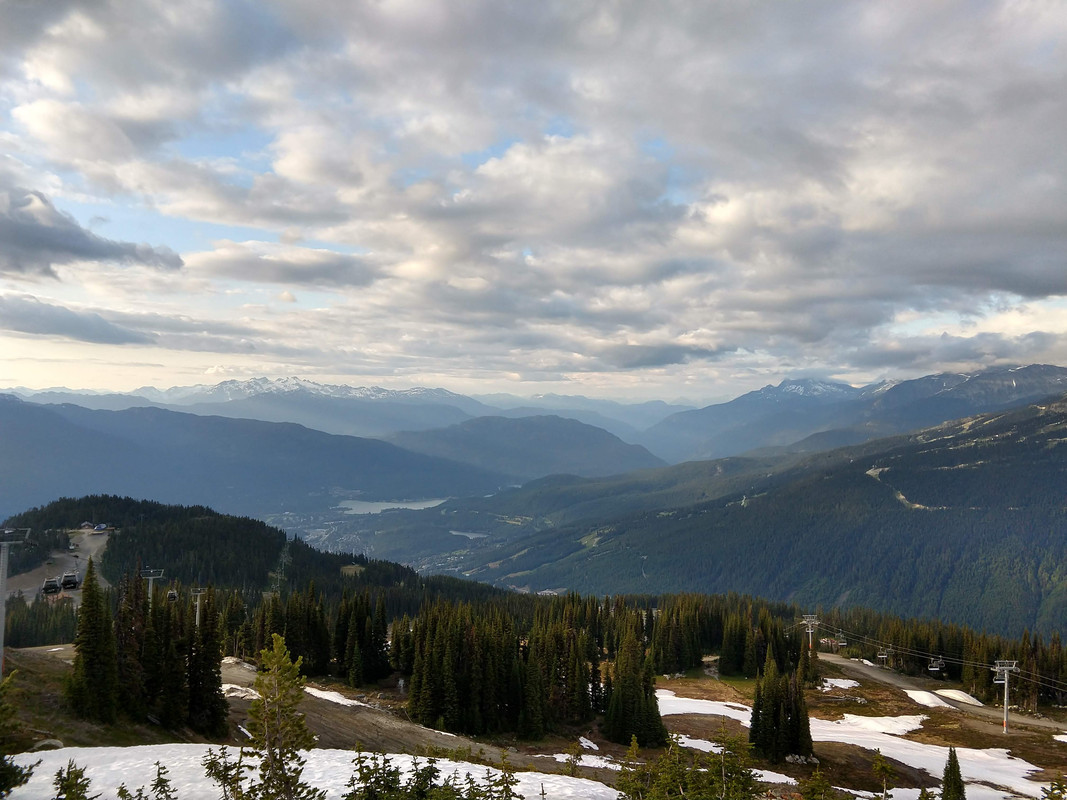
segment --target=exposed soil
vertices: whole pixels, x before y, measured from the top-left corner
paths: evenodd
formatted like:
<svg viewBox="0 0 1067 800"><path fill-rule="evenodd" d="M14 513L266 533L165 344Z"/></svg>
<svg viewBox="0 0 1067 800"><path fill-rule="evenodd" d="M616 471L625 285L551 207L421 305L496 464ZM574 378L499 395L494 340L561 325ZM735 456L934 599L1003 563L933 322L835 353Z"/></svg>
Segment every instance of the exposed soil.
<svg viewBox="0 0 1067 800"><path fill-rule="evenodd" d="M75 530L68 532L73 549L53 552L46 563L30 571L6 577L6 588L9 594L13 595L20 591L28 600L33 600L46 578L59 577L65 572L76 571L83 578L87 563L91 556L98 565L99 555L106 545L109 533L94 533ZM75 598L75 603L80 602L81 589L69 589L61 593ZM102 586L108 585L97 569L96 574L98 583Z"/></svg>
<svg viewBox="0 0 1067 800"><path fill-rule="evenodd" d="M594 725L530 745L508 737L480 740L446 734L412 723L404 712L405 699L395 685L360 692L338 684L314 682L308 685L340 694L367 705L348 706L308 694L300 707L320 747L429 755L497 765L505 755L514 768L566 773L568 766L548 756L571 750L580 735L599 745L598 755L621 760L627 748L604 741ZM1034 778L1046 780L1067 771L1067 747L1051 739L1048 728L1018 724L1006 738L997 722L964 711L924 708L911 701L901 688L923 688L901 675L884 682L832 660L824 660L821 668L826 674L858 676L860 687L809 693L809 712L813 717L835 719L846 713L874 716L925 714L927 721L907 738L932 744L982 748L1004 746L1015 756L1045 768ZM189 732L175 734L149 725L102 728L70 717L62 698L62 684L74 655L69 645L9 651L8 669L18 668L25 676L16 680L18 715L29 732L25 747L40 739L57 739L68 745L139 744L172 741L206 741ZM871 768L873 752L851 744L817 742L814 747L820 769L833 785L880 792ZM750 704L754 682L741 680L719 680L712 674L660 679L657 684L682 696ZM721 735L747 736L747 729L734 720L708 715L673 715L663 718L670 732L713 741ZM250 700L230 697L231 734L227 743L234 746L245 743ZM940 778L892 761L895 787L937 787ZM223 664L223 683L249 687L254 683L255 671L248 665L228 660ZM756 763L760 767L799 779L810 777L815 765ZM579 768L577 774L611 784L618 774L613 770Z"/></svg>

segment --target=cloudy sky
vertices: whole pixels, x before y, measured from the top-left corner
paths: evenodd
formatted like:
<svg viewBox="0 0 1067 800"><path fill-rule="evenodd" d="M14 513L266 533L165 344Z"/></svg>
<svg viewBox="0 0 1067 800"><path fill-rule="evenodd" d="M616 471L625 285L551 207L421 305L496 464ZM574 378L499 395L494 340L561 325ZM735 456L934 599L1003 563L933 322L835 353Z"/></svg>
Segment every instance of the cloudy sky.
<svg viewBox="0 0 1067 800"><path fill-rule="evenodd" d="M130 389L292 375L328 383L647 398L722 399L787 377L818 376L857 383L1009 363L1067 363L1067 5L1057 2L838 2L426 0L0 1L0 386Z"/></svg>

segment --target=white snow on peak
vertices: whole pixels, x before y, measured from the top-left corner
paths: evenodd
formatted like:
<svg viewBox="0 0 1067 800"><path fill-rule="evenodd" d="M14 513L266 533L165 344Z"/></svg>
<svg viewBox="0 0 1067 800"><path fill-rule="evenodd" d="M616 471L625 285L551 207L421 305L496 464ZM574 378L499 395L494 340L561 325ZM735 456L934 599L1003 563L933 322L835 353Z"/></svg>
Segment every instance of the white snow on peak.
<svg viewBox="0 0 1067 800"><path fill-rule="evenodd" d="M770 397L788 395L810 397L837 397L844 398L856 396L860 391L847 384L830 382L813 379L788 379L783 381L777 386L767 386L760 390L760 394Z"/></svg>
<svg viewBox="0 0 1067 800"><path fill-rule="evenodd" d="M445 389L417 387L399 390L376 387L354 387L346 385L323 384L295 377L273 378L258 377L246 380L227 380L214 385L196 385L159 390L152 387L143 387L132 393L154 401L173 404L218 403L244 399L264 395L278 395L299 392L333 398L391 401L401 402L414 400L448 402L450 398L460 398L456 394Z"/></svg>

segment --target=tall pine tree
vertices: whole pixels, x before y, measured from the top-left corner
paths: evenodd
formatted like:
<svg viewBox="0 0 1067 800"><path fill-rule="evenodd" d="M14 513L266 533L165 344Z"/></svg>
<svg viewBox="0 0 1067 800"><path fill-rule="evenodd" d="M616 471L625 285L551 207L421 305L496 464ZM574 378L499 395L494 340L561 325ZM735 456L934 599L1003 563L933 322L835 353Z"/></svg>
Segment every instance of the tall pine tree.
<svg viewBox="0 0 1067 800"><path fill-rule="evenodd" d="M80 716L102 723L112 723L116 721L118 706L118 677L116 648L110 606L97 581L95 566L90 557L82 587L82 603L79 609L73 670L67 684L66 695L73 709Z"/></svg>
<svg viewBox="0 0 1067 800"><path fill-rule="evenodd" d="M282 635L272 634L272 648L261 651L260 670L253 685L259 696L249 707L249 731L252 737L252 748L259 759L259 782L254 796L259 800L323 800L326 791L314 789L301 780L305 759L301 752L312 747L314 740L298 707L303 697L305 681L300 673L301 661L299 657L293 663Z"/></svg>

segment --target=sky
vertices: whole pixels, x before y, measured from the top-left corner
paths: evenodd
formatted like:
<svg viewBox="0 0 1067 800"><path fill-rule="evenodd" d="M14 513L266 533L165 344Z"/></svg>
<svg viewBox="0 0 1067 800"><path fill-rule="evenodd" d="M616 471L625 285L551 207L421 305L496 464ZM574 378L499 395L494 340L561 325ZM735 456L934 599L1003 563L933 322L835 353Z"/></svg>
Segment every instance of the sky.
<svg viewBox="0 0 1067 800"><path fill-rule="evenodd" d="M723 399L788 378L815 377L858 384L1009 364L1067 362L1067 4L1039 1L805 3L607 0L356 0L138 0L0 0L0 387L127 390L281 376L352 385L441 387L464 393L567 394L636 399Z"/></svg>

